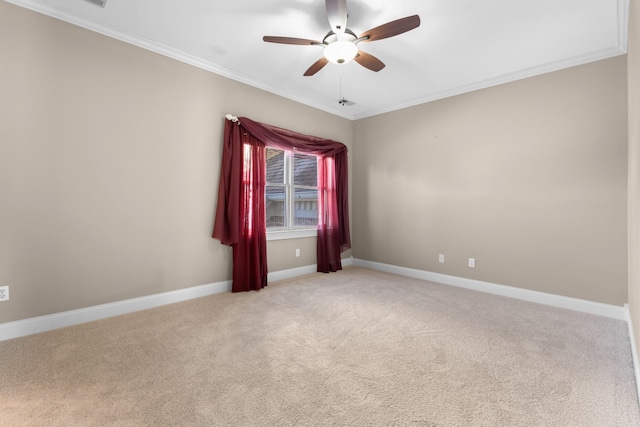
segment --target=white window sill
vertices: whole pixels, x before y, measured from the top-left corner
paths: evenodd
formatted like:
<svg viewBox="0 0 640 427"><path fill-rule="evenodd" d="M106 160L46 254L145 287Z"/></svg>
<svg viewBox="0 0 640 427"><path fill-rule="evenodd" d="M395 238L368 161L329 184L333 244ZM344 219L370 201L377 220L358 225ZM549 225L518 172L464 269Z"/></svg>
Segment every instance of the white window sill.
<svg viewBox="0 0 640 427"><path fill-rule="evenodd" d="M280 240L302 238L317 237L317 228L311 229L290 230L272 231L267 231L266 235L267 237L267 241L276 240Z"/></svg>

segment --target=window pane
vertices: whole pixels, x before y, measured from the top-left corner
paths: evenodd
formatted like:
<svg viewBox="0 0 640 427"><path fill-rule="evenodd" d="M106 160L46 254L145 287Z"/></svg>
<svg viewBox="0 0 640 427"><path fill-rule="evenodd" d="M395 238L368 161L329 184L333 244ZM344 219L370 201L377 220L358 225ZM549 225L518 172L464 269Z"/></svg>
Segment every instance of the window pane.
<svg viewBox="0 0 640 427"><path fill-rule="evenodd" d="M318 222L318 191L314 189L294 189L294 226L317 226Z"/></svg>
<svg viewBox="0 0 640 427"><path fill-rule="evenodd" d="M294 155L294 185L317 186L317 158L316 156L297 154Z"/></svg>
<svg viewBox="0 0 640 427"><path fill-rule="evenodd" d="M285 209L285 196L286 192L284 187L266 186L266 193L265 197L266 201L266 224L267 228L274 227L282 227L286 226Z"/></svg>
<svg viewBox="0 0 640 427"><path fill-rule="evenodd" d="M284 173L285 169L284 165L285 159L285 154L283 150L279 150L270 148L267 148L266 159L266 164L267 168L266 173L267 182L281 184L285 182L285 177Z"/></svg>

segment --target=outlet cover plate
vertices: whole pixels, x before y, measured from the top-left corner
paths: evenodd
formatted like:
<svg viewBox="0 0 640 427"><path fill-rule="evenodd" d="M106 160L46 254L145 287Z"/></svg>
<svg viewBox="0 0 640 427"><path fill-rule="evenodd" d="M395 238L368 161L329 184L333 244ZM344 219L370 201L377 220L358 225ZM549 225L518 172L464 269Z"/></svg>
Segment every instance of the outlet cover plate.
<svg viewBox="0 0 640 427"><path fill-rule="evenodd" d="M9 300L9 286L0 286L0 301L5 301Z"/></svg>

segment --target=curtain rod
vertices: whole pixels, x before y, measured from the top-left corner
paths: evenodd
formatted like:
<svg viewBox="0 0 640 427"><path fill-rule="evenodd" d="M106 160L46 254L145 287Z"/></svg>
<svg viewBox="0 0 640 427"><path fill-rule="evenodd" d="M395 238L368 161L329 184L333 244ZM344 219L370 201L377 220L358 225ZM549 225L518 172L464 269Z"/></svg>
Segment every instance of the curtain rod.
<svg viewBox="0 0 640 427"><path fill-rule="evenodd" d="M228 114L224 117L229 120L235 123L236 122L238 122L238 117L236 116L230 115L232 114Z"/></svg>

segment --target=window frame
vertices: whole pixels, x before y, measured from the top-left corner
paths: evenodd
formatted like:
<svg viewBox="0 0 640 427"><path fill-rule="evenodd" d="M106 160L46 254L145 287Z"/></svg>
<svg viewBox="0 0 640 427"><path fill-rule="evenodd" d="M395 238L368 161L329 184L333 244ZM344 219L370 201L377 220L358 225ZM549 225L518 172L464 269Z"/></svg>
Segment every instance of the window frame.
<svg viewBox="0 0 640 427"><path fill-rule="evenodd" d="M320 191L316 177L316 186L298 185L294 184L294 160L296 154L315 157L319 167L319 157L313 154L301 153L294 150L290 150L267 146L266 149L278 150L284 152L284 169L283 173L284 177L284 183L275 183L265 180L265 193L268 186L285 188L285 217L287 225L279 227L266 228L266 233L267 241L274 240L280 240L300 238L317 237L317 225L313 226L298 226L294 225L295 209L295 193L296 189L315 189L318 193L318 200ZM268 202L265 194L265 204ZM267 209L265 209L265 215L267 215ZM265 225L268 219L265 218Z"/></svg>

